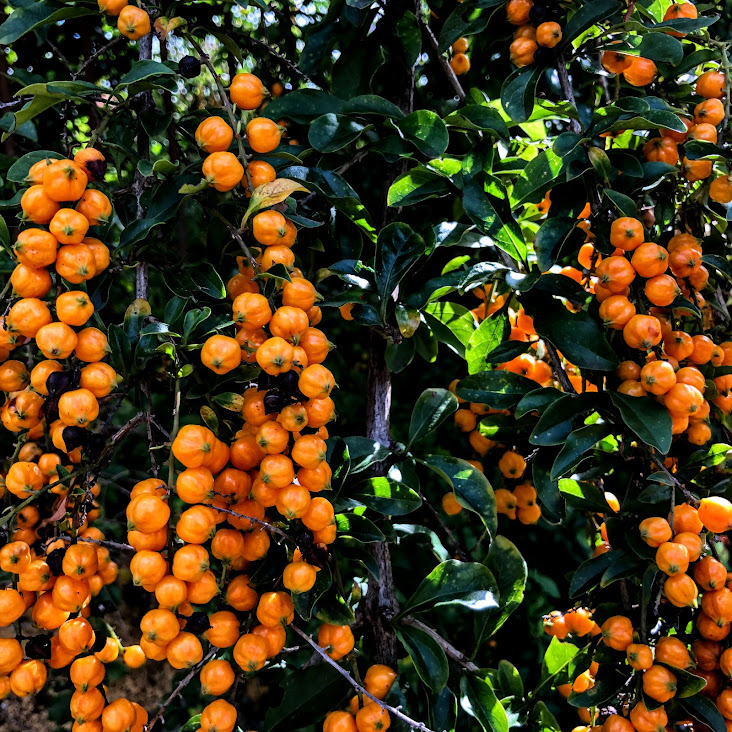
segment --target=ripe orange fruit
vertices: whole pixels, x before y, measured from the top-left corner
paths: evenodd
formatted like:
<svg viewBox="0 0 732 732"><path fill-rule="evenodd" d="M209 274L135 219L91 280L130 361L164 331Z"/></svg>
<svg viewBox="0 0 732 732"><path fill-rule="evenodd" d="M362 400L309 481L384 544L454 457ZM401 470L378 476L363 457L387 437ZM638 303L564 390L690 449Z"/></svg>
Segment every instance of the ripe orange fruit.
<svg viewBox="0 0 732 732"><path fill-rule="evenodd" d="M613 221L611 228L610 243L616 247L628 251L635 249L643 243L645 239L645 234L643 225L639 220L629 217L622 217Z"/></svg>
<svg viewBox="0 0 732 732"><path fill-rule="evenodd" d="M622 330L628 322L636 313L636 308L625 295L612 295L601 303L599 310L599 314L605 326L617 330Z"/></svg>
<svg viewBox="0 0 732 732"><path fill-rule="evenodd" d="M732 504L727 499L717 496L711 496L701 500L698 510L698 516L703 525L706 529L715 533L722 533L728 530L732 525Z"/></svg>
<svg viewBox="0 0 732 732"><path fill-rule="evenodd" d="M659 344L662 338L661 325L656 317L644 315L634 315L628 322L623 330L623 337L626 343L629 347L643 350L647 350Z"/></svg>
<svg viewBox="0 0 732 732"><path fill-rule="evenodd" d="M209 154L204 161L202 168L203 175L210 186L214 187L217 191L224 192L229 191L239 184L244 175L244 168L238 159L233 153L221 151Z"/></svg>
<svg viewBox="0 0 732 732"><path fill-rule="evenodd" d="M49 223L60 207L59 203L47 195L45 188L41 185L33 185L24 192L21 198L21 206L23 213L23 220L30 221L34 223L44 225Z"/></svg>
<svg viewBox="0 0 732 732"><path fill-rule="evenodd" d="M355 644L354 636L349 626L339 626L323 623L318 632L318 643L333 660L339 660L351 652Z"/></svg>
<svg viewBox="0 0 732 732"><path fill-rule="evenodd" d="M533 0L509 0L509 1L506 7L506 15L508 22L514 25L522 26L528 23L529 19L529 14L533 6Z"/></svg>
<svg viewBox="0 0 732 732"><path fill-rule="evenodd" d="M679 573L667 578L664 583L664 593L671 604L677 607L684 607L691 606L695 603L698 593L697 587L692 578L684 573Z"/></svg>
<svg viewBox="0 0 732 732"><path fill-rule="evenodd" d="M720 176L713 181L710 185L709 192L709 197L714 201L718 203L725 204L732 202L732 184L728 176Z"/></svg>
<svg viewBox="0 0 732 732"><path fill-rule="evenodd" d="M246 130L246 136L250 147L254 152L262 154L269 152L277 148L280 143L281 134L283 129L273 121L263 117L253 118L247 125Z"/></svg>
<svg viewBox="0 0 732 732"><path fill-rule="evenodd" d="M525 37L521 37L514 40L509 47L510 55L510 59L513 64L520 68L530 65L534 62L534 56L538 48L538 44L535 39Z"/></svg>
<svg viewBox="0 0 732 732"><path fill-rule="evenodd" d="M675 675L669 670L663 666L655 664L643 674L643 689L645 694L656 701L663 703L674 697L676 693L677 679Z"/></svg>
<svg viewBox="0 0 732 732"><path fill-rule="evenodd" d="M656 65L652 60L641 57L634 57L631 57L631 64L622 72L626 81L633 86L640 87L646 86L653 81L657 73L657 69Z"/></svg>
<svg viewBox="0 0 732 732"><path fill-rule="evenodd" d="M710 70L704 73L698 78L696 86L696 93L706 99L720 99L724 96L725 90L725 77L722 72Z"/></svg>
<svg viewBox="0 0 732 732"><path fill-rule="evenodd" d="M205 342L201 351L201 361L208 368L218 374L226 374L239 366L241 362L241 348L238 341L234 338L218 334L210 337Z"/></svg>
<svg viewBox="0 0 732 732"><path fill-rule="evenodd" d="M51 233L39 228L27 228L19 233L12 247L20 263L36 268L46 267L54 263L56 259L57 247L57 240Z"/></svg>
<svg viewBox="0 0 732 732"><path fill-rule="evenodd" d="M260 79L255 75L247 73L239 73L234 76L229 91L230 98L232 102L241 109L246 110L253 110L257 108L261 105L266 93L266 90Z"/></svg>
<svg viewBox="0 0 732 732"><path fill-rule="evenodd" d="M252 182L253 189L255 189L266 183L273 182L276 178L276 174L275 170L270 164L265 161L258 160L254 160L249 163L248 172ZM242 182L246 184L246 180Z"/></svg>
<svg viewBox="0 0 732 732"><path fill-rule="evenodd" d="M146 11L134 5L126 5L119 14L117 25L119 32L131 40L137 40L150 33L151 29L150 18Z"/></svg>
<svg viewBox="0 0 732 732"><path fill-rule="evenodd" d="M100 191L95 189L87 189L82 196L75 208L77 212L83 215L88 221L90 226L104 225L108 222L112 214L112 206L108 197Z"/></svg>
<svg viewBox="0 0 732 732"><path fill-rule="evenodd" d="M539 46L549 48L553 48L559 44L562 40L562 30L560 25L555 22L544 22L539 25L536 30L536 40Z"/></svg>
<svg viewBox="0 0 732 732"><path fill-rule="evenodd" d="M210 153L227 151L231 145L233 138L233 130L221 117L213 116L206 119L200 123L196 130L195 135L196 142L203 152Z"/></svg>
<svg viewBox="0 0 732 732"><path fill-rule="evenodd" d="M643 387L646 391L656 395L666 394L677 382L677 378L672 366L668 362L662 361L655 361L647 364L642 368L640 380Z"/></svg>
<svg viewBox="0 0 732 732"><path fill-rule="evenodd" d="M613 74L617 74L621 73L630 67L632 63L632 57L621 53L610 51L603 51L601 58L601 63L605 70Z"/></svg>

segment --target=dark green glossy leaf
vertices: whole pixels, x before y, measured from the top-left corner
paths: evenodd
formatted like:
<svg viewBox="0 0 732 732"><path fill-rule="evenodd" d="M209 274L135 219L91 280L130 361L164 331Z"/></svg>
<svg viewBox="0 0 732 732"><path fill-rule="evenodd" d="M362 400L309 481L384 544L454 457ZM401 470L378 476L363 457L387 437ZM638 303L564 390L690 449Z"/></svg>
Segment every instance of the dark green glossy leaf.
<svg viewBox="0 0 732 732"><path fill-rule="evenodd" d="M525 394L536 389L536 382L517 374L501 370L485 371L469 376L458 383L456 391L457 396L471 402L476 402L487 405L496 409L509 409L515 406Z"/></svg>
<svg viewBox="0 0 732 732"><path fill-rule="evenodd" d="M570 598L574 598L598 585L604 573L608 568L617 558L622 551L615 550L611 550L583 562L574 573L570 582L569 593Z"/></svg>
<svg viewBox="0 0 732 732"><path fill-rule="evenodd" d="M487 354L500 346L509 328L508 317L498 317L486 318L471 335L465 353L469 374L474 374L485 369L487 362Z"/></svg>
<svg viewBox="0 0 732 732"><path fill-rule="evenodd" d="M373 522L363 516L353 513L344 513L336 515L337 532L339 537L350 537L362 542L367 543L381 541L385 539L384 535Z"/></svg>
<svg viewBox="0 0 732 732"><path fill-rule="evenodd" d="M375 263L375 276L376 284L380 298L380 311L383 319L392 294L402 280L426 249L426 245L421 236L413 231L407 224L395 222L383 229L378 236Z"/></svg>
<svg viewBox="0 0 732 732"><path fill-rule="evenodd" d="M572 363L581 368L603 371L613 371L619 363L616 354L610 346L599 322L585 311L570 313L564 305L557 301L542 299L541 304L531 309L529 314L534 318L534 326L538 334L552 343Z"/></svg>
<svg viewBox="0 0 732 732"><path fill-rule="evenodd" d="M482 611L498 607L498 586L495 578L488 568L481 564L473 562L463 562L451 559L441 563L422 581L417 589L402 608L402 615L412 612L422 612L435 607L447 605L457 605L473 611Z"/></svg>
<svg viewBox="0 0 732 732"><path fill-rule="evenodd" d="M48 0L40 0L21 7L17 7L10 15L6 17L0 29L0 44L4 45L11 44L27 33L43 25L50 25L59 21L66 20L98 13L99 11L90 7L74 6Z"/></svg>
<svg viewBox="0 0 732 732"><path fill-rule="evenodd" d="M526 122L530 118L533 111L535 102L536 88L544 70L538 65L533 65L521 69L517 69L511 73L504 83L501 90L501 103L504 110L514 123Z"/></svg>
<svg viewBox="0 0 732 732"><path fill-rule="evenodd" d="M437 428L440 424L457 410L458 406L457 397L447 389L432 388L424 391L418 399L412 412L407 449L411 447L415 442L425 437Z"/></svg>
<svg viewBox="0 0 732 732"><path fill-rule="evenodd" d="M667 410L659 403L652 399L642 399L611 391L610 396L614 406L618 409L625 424L645 443L658 449L661 453L666 454L670 448L672 436L671 431L671 418Z"/></svg>
<svg viewBox="0 0 732 732"><path fill-rule="evenodd" d="M281 727L291 730L306 727L317 722L320 723L324 717L352 688L347 679L329 665L321 663L301 670L297 673L286 676L281 685L285 693L279 706L268 709L264 729L268 732Z"/></svg>
<svg viewBox="0 0 732 732"><path fill-rule="evenodd" d="M395 625L394 629L400 641L413 661L415 669L425 685L434 692L438 692L446 685L449 675L449 667L445 653L436 641L426 632L410 625Z"/></svg>
<svg viewBox="0 0 732 732"><path fill-rule="evenodd" d="M449 137L445 124L436 113L430 110L423 109L416 111L401 119L392 122L405 140L411 143L424 155L430 158L439 157L447 148Z"/></svg>
<svg viewBox="0 0 732 732"><path fill-rule="evenodd" d="M509 726L507 715L505 710L496 696L489 682L489 678L482 679L476 676L466 674L461 677L460 684L462 694L467 697L473 715L479 723L484 732L508 732Z"/></svg>
<svg viewBox="0 0 732 732"><path fill-rule="evenodd" d="M613 514L614 512L607 503L603 492L592 483L568 479L559 479L559 490L569 506L570 505L581 510L605 514Z"/></svg>
<svg viewBox="0 0 732 732"><path fill-rule="evenodd" d="M357 139L364 130L364 126L344 115L329 113L316 118L310 125L308 133L308 139L313 148L323 153L328 153L336 151L346 146Z"/></svg>
<svg viewBox="0 0 732 732"><path fill-rule="evenodd" d="M418 166L396 179L389 189L387 200L388 205L392 207L413 205L432 198L445 196L450 193L451 188L444 176L433 172L421 166Z"/></svg>
<svg viewBox="0 0 732 732"><path fill-rule="evenodd" d="M603 423L584 426L570 433L554 463L551 473L551 479L558 479L575 468L581 461L587 452L600 441L612 433L612 426Z"/></svg>
<svg viewBox="0 0 732 732"><path fill-rule="evenodd" d="M448 456L430 455L424 459L425 464L431 468L451 486L454 491L456 498L461 505L479 515L484 525L491 536L495 536L497 529L497 519L494 492L489 482L484 474L465 460Z"/></svg>
<svg viewBox="0 0 732 732"><path fill-rule="evenodd" d="M386 477L378 477L359 482L349 493L348 497L353 499L374 510L385 515L406 515L420 507L422 501L418 494L406 485Z"/></svg>

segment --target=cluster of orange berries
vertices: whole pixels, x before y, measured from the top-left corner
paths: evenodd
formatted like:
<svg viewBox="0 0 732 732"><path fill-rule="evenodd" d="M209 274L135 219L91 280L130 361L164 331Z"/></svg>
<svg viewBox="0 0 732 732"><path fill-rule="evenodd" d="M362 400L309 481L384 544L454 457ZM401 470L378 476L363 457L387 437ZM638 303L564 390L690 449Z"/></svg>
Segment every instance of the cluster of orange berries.
<svg viewBox="0 0 732 732"><path fill-rule="evenodd" d="M702 498L698 508L685 504L678 505L669 519L656 516L642 520L639 527L640 538L656 551L655 564L666 576L663 586L664 597L672 606L698 608L699 588L703 591L694 626L699 636L690 642L681 636L659 637L652 646L638 640L631 619L622 615L611 616L599 628L588 609L580 608L564 613L554 612L545 618L545 631L562 641L569 635L599 637L608 648L625 653L630 668L642 673L643 694L657 703L652 710L641 700L607 717L602 724L603 732L654 732L667 726L667 717L664 705L677 695L678 669L691 672L707 682L700 693L714 701L725 720L732 722L732 689L725 687L724 680L732 678L732 649L726 649L721 643L729 636L732 619L732 595L730 575L724 565L706 550L704 532L722 533L732 528L732 503L721 497ZM566 698L570 692L583 693L594 686L598 664L594 663L589 669L579 674L571 683L557 688ZM588 709L579 709L580 717L585 724L597 723Z"/></svg>
<svg viewBox="0 0 732 732"><path fill-rule="evenodd" d="M195 139L201 150L207 154L202 167L203 175L207 183L218 191L223 192L230 191L241 183L250 195L244 167L235 154L228 151L234 139L234 131L230 125L219 116L211 116L201 122L195 133ZM252 111L261 107L267 93L266 88L257 76L249 73L239 73L234 76L229 89L230 100L239 110ZM279 146L284 127L265 117L253 117L247 124L245 130L247 143L254 153L263 154L273 151ZM264 161L254 160L248 166L247 173L254 189L275 179L275 172L273 167Z"/></svg>
<svg viewBox="0 0 732 732"><path fill-rule="evenodd" d="M696 89L698 95L705 99L693 108L693 118L681 117L686 128L684 132L662 129L659 136L649 140L643 147L643 155L647 162L662 162L675 166L680 162L678 146L694 140L716 144L718 140L718 126L725 120L725 107L722 101L725 91L726 76L719 70L710 70L703 73L697 80ZM713 161L704 159L692 160L685 156L681 161L682 172L687 181L692 183L708 179L713 173ZM732 186L726 176L721 176L711 182L709 194L712 200L722 203L729 203L732 199Z"/></svg>
<svg viewBox="0 0 732 732"><path fill-rule="evenodd" d="M512 63L520 68L533 64L540 49L553 49L561 43L563 36L561 25L554 20L548 19L554 15L553 10L559 10L559 6L545 2L540 6L532 0L509 0L506 9L506 16L509 23L518 27L514 33L512 42L510 46L510 58ZM541 21L535 24L532 20L538 16Z"/></svg>
<svg viewBox="0 0 732 732"><path fill-rule="evenodd" d="M459 76L467 73L470 69L470 61L467 52L469 47L469 43L467 37L461 37L451 46L452 56L449 63L454 73Z"/></svg>
<svg viewBox="0 0 732 732"><path fill-rule="evenodd" d="M598 255L594 258L594 293L600 303L599 314L606 327L620 331L629 349L650 352L642 365L633 360L623 361L616 372L621 381L617 391L636 397L651 395L665 405L671 417L673 434L685 432L692 444L703 445L712 437L709 425L710 407L704 395L707 388L705 377L698 367L708 363L716 367L732 364L732 343L716 344L703 332L692 336L675 323L685 316L684 311L669 309L681 294L703 309L706 302L700 292L708 283L709 273L702 263L702 243L690 234L676 234L664 246L646 241L642 221L624 216L612 222L611 242L616 248L613 255L604 259ZM713 381L716 392L711 401L726 415L732 407L732 378L718 375ZM630 301L631 286L637 277L644 278L643 295L651 307L646 314L640 295Z"/></svg>
<svg viewBox="0 0 732 732"><path fill-rule="evenodd" d="M119 32L124 36L131 40L137 40L147 35L151 32L151 25L148 13L137 5L129 4L129 0L97 0L100 10L107 14L118 18L117 25Z"/></svg>
<svg viewBox="0 0 732 732"><path fill-rule="evenodd" d="M389 728L391 721L388 711L382 708L377 702L365 695L361 698L357 695L351 699L348 711L339 710L329 713L323 723L323 732L384 732ZM384 700L397 677L396 672L388 666L381 664L377 664L369 667L364 678L363 684L366 691L374 698L380 700Z"/></svg>
<svg viewBox="0 0 732 732"><path fill-rule="evenodd" d="M316 494L330 487L331 470L326 458L327 423L336 417L330 394L335 385L332 373L322 364L332 347L324 333L315 327L321 320L315 288L294 265L295 226L279 212L268 209L252 219L253 236L262 249L253 264L239 258L239 271L227 284L237 336L213 335L205 342L200 355L202 364L217 374L228 374L243 363L256 363L263 369L257 383L241 396L241 412L245 423L229 446L203 425L189 424L179 428L172 445L172 454L184 467L171 491L161 480L149 479L134 487L127 510L129 543L137 550L130 565L134 582L155 595L159 605L141 620L140 659L164 660L179 670L200 663L205 655L199 634L218 650L232 648L233 661L243 672L256 672L285 647L286 626L294 620L294 604L291 595L310 591L336 537L335 511L329 500ZM280 580L286 591L257 593L246 572L251 563L266 559L273 529L297 544ZM220 696L229 690L237 676L228 659L219 657L208 660L199 673L204 694ZM349 627L324 624L319 628L318 643L337 661L351 652L356 642ZM275 264L283 264L291 273L271 298L261 293L253 265L263 272ZM193 607L211 602L220 592L229 608L203 618ZM221 698L207 707L203 714L216 712L235 723L236 711ZM174 523L174 545L168 540L172 494L184 505ZM266 512L273 508L292 530L289 535L273 525ZM253 612L259 624L241 634L241 613ZM206 151L219 122L196 133ZM231 729L228 723L214 729Z"/></svg>
<svg viewBox="0 0 732 732"><path fill-rule="evenodd" d="M32 184L22 195L23 222L35 224L21 229L13 246L18 262L10 277L14 295L19 297L0 324L0 387L9 395L0 413L4 427L13 432L28 430L27 439L34 440L43 435L43 417L55 413L59 417L47 426L55 448L69 454L72 463L79 463L81 449L66 449L63 434L67 427L88 428L99 415L99 400L109 395L118 383L114 368L102 362L109 352L106 335L97 328L85 326L94 313L94 306L82 285L107 268L110 261L109 250L100 240L87 236L90 227L105 224L112 214L111 202L101 190L86 187L104 168L104 158L97 150L86 148L77 153L74 160L41 160L30 168L27 180ZM56 469L51 458L45 458L46 468L20 462L12 467L5 486L21 499L40 489ZM45 359L29 370L21 360L6 360L12 351L33 341ZM79 371L78 388L69 388L71 380L62 362L67 359L85 364ZM53 289L55 298L51 306L44 300ZM49 266L55 270L56 278L54 282Z"/></svg>

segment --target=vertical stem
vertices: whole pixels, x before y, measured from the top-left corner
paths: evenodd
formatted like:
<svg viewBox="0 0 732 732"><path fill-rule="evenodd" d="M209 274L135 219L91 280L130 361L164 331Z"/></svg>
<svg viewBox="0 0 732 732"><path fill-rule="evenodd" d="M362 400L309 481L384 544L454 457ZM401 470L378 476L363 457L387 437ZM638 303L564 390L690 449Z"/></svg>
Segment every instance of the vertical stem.
<svg viewBox="0 0 732 732"><path fill-rule="evenodd" d="M140 159L149 159L149 138L144 128L140 115L150 111L153 107L152 91L141 92L138 111L137 151ZM136 271L136 299L148 299L148 270L147 263L139 262ZM142 218L145 212L140 200L144 190L144 177L136 170L133 183L133 189L136 197L137 209L137 217ZM152 58L152 33L139 39L139 60Z"/></svg>

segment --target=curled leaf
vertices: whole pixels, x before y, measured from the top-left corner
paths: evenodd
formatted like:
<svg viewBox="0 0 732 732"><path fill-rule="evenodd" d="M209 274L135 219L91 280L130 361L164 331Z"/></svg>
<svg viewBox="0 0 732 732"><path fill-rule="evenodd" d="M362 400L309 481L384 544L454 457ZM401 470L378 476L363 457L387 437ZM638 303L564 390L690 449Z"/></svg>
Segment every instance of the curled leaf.
<svg viewBox="0 0 732 732"><path fill-rule="evenodd" d="M161 41L164 41L168 34L177 28L187 26L187 21L183 18L178 16L171 18L161 16L154 21L154 28L156 33Z"/></svg>
<svg viewBox="0 0 732 732"><path fill-rule="evenodd" d="M307 189L297 182L289 179L279 178L256 188L250 200L249 206L245 214L240 227L244 228L249 218L260 209L273 206L283 201L295 191L302 191L307 192Z"/></svg>

